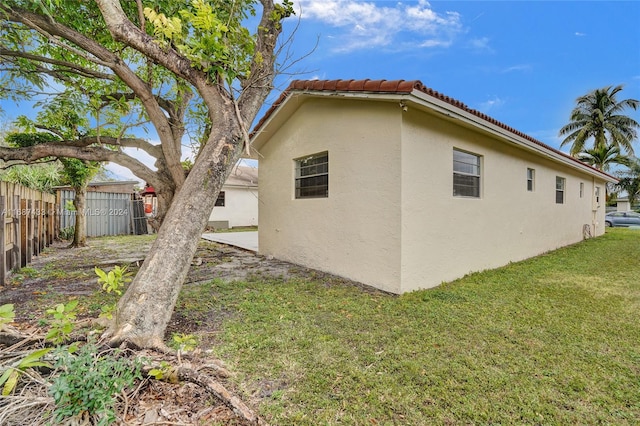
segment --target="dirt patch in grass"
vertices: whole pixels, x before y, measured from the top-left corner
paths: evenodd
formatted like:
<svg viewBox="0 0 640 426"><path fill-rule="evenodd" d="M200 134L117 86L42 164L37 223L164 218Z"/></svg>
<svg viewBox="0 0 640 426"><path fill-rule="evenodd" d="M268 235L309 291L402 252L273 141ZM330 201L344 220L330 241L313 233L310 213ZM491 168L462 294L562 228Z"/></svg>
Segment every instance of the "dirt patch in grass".
<svg viewBox="0 0 640 426"><path fill-rule="evenodd" d="M89 239L89 247L70 249L67 242L57 242L47 248L26 267L12 273L5 285L0 288L0 305L11 303L15 306L15 328L31 332L45 328L45 310L76 297L80 301L78 318L98 316L102 305L117 300L116 296L101 293L94 270L97 266L107 272L116 265L125 266L133 273L137 272L154 240L154 236L125 236ZM303 269L280 261L269 259L241 249L201 240L165 338L170 344L173 334L192 334L198 338L198 348L188 362L193 369L221 362L213 358L211 349L223 320L234 313L217 302L216 282L229 282L256 276L287 277L292 273L300 273ZM192 383L175 384L152 381L141 387L136 399L127 402L128 410L118 423L132 425L153 422L157 424L242 424L227 407L207 396Z"/></svg>

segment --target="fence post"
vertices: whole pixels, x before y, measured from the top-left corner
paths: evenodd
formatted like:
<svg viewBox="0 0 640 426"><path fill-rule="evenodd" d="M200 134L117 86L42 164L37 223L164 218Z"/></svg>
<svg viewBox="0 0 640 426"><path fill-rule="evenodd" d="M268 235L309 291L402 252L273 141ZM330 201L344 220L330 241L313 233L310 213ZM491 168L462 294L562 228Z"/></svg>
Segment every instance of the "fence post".
<svg viewBox="0 0 640 426"><path fill-rule="evenodd" d="M22 211L20 209L21 203L19 195L13 195L13 210L12 214L13 220L13 239L12 266L13 269L19 269L21 266L21 218Z"/></svg>
<svg viewBox="0 0 640 426"><path fill-rule="evenodd" d="M5 230L6 226L5 222L6 216L6 196L0 196L0 220L1 224L0 229L0 254L2 258L0 261L0 284L5 285L5 282L7 274L6 262L5 241Z"/></svg>

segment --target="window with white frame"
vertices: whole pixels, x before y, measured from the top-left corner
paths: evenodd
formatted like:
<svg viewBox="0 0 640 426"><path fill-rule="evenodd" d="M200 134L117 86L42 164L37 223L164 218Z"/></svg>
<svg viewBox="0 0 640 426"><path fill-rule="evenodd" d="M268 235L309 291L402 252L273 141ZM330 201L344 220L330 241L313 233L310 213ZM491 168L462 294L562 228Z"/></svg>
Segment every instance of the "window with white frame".
<svg viewBox="0 0 640 426"><path fill-rule="evenodd" d="M597 186L595 188L595 199L597 208L601 207L600 206L600 188L601 187Z"/></svg>
<svg viewBox="0 0 640 426"><path fill-rule="evenodd" d="M535 170L531 168L527 168L527 190L531 192L533 192L535 188Z"/></svg>
<svg viewBox="0 0 640 426"><path fill-rule="evenodd" d="M328 197L328 152L323 152L300 158L295 159L295 199L312 198L324 198Z"/></svg>
<svg viewBox="0 0 640 426"><path fill-rule="evenodd" d="M556 203L559 204L563 204L565 199L565 187L566 179L562 177L556 176Z"/></svg>
<svg viewBox="0 0 640 426"><path fill-rule="evenodd" d="M584 183L582 182L580 182L579 195L580 198L583 198L584 194Z"/></svg>
<svg viewBox="0 0 640 426"><path fill-rule="evenodd" d="M469 197L480 198L481 156L467 152L454 149L453 152L453 195L461 197Z"/></svg>

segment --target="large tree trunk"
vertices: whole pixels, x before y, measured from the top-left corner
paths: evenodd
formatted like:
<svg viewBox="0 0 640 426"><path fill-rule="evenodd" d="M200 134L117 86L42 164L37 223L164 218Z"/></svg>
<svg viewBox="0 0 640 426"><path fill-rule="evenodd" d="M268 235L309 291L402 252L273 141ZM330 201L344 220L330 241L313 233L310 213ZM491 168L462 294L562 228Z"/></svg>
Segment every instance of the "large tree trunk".
<svg viewBox="0 0 640 426"><path fill-rule="evenodd" d="M201 157L189 174L183 186L175 195L157 237L136 277L119 301L114 323L105 334L111 345L119 345L124 342L139 347L164 348L164 334L173 312L181 287L185 280L203 231L220 189L241 155L242 149L242 137L233 138L232 128L216 132L220 138L207 144L202 152Z"/></svg>
<svg viewBox="0 0 640 426"><path fill-rule="evenodd" d="M74 188L75 194L73 203L75 210L75 226L73 240L70 245L70 247L87 247L86 222L86 200L87 184L85 184Z"/></svg>

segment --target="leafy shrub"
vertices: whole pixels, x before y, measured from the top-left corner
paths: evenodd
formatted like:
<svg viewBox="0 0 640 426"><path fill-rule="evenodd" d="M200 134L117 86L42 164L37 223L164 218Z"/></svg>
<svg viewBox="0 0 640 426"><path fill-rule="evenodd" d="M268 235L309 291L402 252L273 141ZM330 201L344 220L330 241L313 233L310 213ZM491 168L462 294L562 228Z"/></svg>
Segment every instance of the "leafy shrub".
<svg viewBox="0 0 640 426"><path fill-rule="evenodd" d="M136 380L141 378L140 363L121 356L122 352L117 349L110 349L101 353L93 343L88 343L73 353L60 347L57 352L57 361L55 367L59 369L60 373L53 381L49 391L53 397L56 405L53 415L55 423L61 423L66 419L82 415L86 413L92 416L95 425L103 426L112 424L116 421L115 408L116 397L125 389L133 386Z"/></svg>

